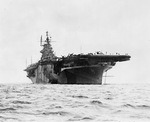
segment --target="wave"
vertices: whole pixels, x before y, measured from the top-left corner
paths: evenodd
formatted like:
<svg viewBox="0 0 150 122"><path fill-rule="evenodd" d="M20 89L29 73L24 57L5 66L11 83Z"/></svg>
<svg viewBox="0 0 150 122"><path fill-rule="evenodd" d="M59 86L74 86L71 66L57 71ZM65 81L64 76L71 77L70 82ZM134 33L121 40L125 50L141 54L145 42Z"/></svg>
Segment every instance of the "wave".
<svg viewBox="0 0 150 122"><path fill-rule="evenodd" d="M0 109L0 111L15 111L16 109L9 107L11 108L4 108Z"/></svg>
<svg viewBox="0 0 150 122"><path fill-rule="evenodd" d="M108 100L112 100L114 98L110 97L108 97L104 99Z"/></svg>
<svg viewBox="0 0 150 122"><path fill-rule="evenodd" d="M76 116L67 120L70 121L90 121L95 119L91 117L86 117Z"/></svg>
<svg viewBox="0 0 150 122"><path fill-rule="evenodd" d="M93 120L93 118L89 117L83 117L82 120Z"/></svg>
<svg viewBox="0 0 150 122"><path fill-rule="evenodd" d="M76 95L72 95L71 97L76 98L89 98L86 96L80 95L74 96Z"/></svg>
<svg viewBox="0 0 150 122"><path fill-rule="evenodd" d="M150 106L146 105L137 105L137 108L150 109Z"/></svg>
<svg viewBox="0 0 150 122"><path fill-rule="evenodd" d="M20 101L16 100L18 101L12 101L12 103L17 104L31 104L31 102L25 101Z"/></svg>
<svg viewBox="0 0 150 122"><path fill-rule="evenodd" d="M58 111L56 112L44 112L41 114L46 115L59 115L64 116L72 114L71 113L63 111Z"/></svg>
<svg viewBox="0 0 150 122"><path fill-rule="evenodd" d="M94 104L102 105L103 103L102 102L97 100L94 100L89 103Z"/></svg>
<svg viewBox="0 0 150 122"><path fill-rule="evenodd" d="M12 121L11 120L15 121L13 120L17 121L15 120L20 121L19 119L12 117L0 116L0 119L3 119L4 121L8 120ZM2 120L1 122L3 122Z"/></svg>
<svg viewBox="0 0 150 122"><path fill-rule="evenodd" d="M146 105L136 105L126 104L121 107L128 107L136 109L150 109L150 106Z"/></svg>
<svg viewBox="0 0 150 122"><path fill-rule="evenodd" d="M128 107L135 108L135 106L130 104L121 105L124 107Z"/></svg>

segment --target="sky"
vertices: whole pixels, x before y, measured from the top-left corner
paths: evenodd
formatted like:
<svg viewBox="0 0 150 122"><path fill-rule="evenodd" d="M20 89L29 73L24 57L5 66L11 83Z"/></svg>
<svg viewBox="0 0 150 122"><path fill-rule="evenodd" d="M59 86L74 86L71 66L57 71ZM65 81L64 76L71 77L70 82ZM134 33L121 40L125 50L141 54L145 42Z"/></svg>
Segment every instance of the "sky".
<svg viewBox="0 0 150 122"><path fill-rule="evenodd" d="M42 48L40 45L40 38L42 34L45 39L45 32L48 31L54 42L52 43L53 49L57 56L66 55L69 53L93 53L97 51L101 51L105 53L109 53L113 54L117 53L124 54L128 53L131 57L130 61L123 62L119 62L111 69L107 73L108 76L112 76L106 78L106 82L111 83L150 83L150 79L149 75L150 71L150 23L150 0L0 0L0 83L31 83L30 79L26 78L26 72L22 71L27 67L26 66L39 60L41 56L40 51Z"/></svg>

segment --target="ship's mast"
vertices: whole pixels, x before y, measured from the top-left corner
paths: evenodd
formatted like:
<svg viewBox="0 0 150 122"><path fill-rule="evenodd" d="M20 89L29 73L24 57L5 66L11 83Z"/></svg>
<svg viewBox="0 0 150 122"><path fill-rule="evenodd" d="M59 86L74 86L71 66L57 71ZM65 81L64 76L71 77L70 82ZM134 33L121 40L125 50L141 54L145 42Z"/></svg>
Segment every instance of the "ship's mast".
<svg viewBox="0 0 150 122"><path fill-rule="evenodd" d="M47 30L46 35L46 40L44 41L42 39L42 34L41 37L40 42L40 46L44 46L46 44L49 45L50 45L51 39L51 37L49 37L48 32ZM41 43L44 42L46 43L44 44Z"/></svg>
<svg viewBox="0 0 150 122"><path fill-rule="evenodd" d="M42 36L41 34L40 45L40 46L44 46L42 44Z"/></svg>
<svg viewBox="0 0 150 122"><path fill-rule="evenodd" d="M47 44L50 44L51 38L51 36L49 40L48 32L47 30L46 34L46 38L47 36L46 40Z"/></svg>

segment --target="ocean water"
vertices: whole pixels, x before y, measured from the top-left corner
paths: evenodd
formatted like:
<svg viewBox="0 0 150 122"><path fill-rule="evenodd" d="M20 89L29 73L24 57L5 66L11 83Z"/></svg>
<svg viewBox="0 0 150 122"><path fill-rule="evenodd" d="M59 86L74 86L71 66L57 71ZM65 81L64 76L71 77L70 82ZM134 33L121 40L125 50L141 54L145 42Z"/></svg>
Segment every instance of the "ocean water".
<svg viewBox="0 0 150 122"><path fill-rule="evenodd" d="M150 84L127 84L121 85L117 84L99 85L53 85L49 84L49 85L25 84L4 85L0 84L0 122L150 122Z"/></svg>

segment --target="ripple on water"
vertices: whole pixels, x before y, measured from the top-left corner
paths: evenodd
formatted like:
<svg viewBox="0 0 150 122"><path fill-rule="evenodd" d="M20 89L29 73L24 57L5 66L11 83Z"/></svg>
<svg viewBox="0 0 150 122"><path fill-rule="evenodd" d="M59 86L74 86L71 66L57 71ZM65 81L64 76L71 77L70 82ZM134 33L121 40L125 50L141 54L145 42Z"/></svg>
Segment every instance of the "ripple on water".
<svg viewBox="0 0 150 122"><path fill-rule="evenodd" d="M135 107L145 109L150 109L150 106L146 105L138 105Z"/></svg>
<svg viewBox="0 0 150 122"><path fill-rule="evenodd" d="M56 111L54 112L44 112L41 114L46 115L57 115L66 116L71 115L71 113L63 111Z"/></svg>
<svg viewBox="0 0 150 122"><path fill-rule="evenodd" d="M72 117L74 118L69 118L68 121L82 121L83 120L84 121L88 121L93 120L95 119L91 117L87 117L77 116Z"/></svg>
<svg viewBox="0 0 150 122"><path fill-rule="evenodd" d="M16 109L9 107L11 108L4 108L0 109L1 112L6 111L6 112L9 111L15 111Z"/></svg>
<svg viewBox="0 0 150 122"><path fill-rule="evenodd" d="M122 107L126 107L135 108L135 106L130 104L125 104L123 105L122 106Z"/></svg>
<svg viewBox="0 0 150 122"><path fill-rule="evenodd" d="M108 97L104 99L108 100L112 100L114 98L110 97Z"/></svg>
<svg viewBox="0 0 150 122"><path fill-rule="evenodd" d="M87 96L79 95L73 95L69 97L76 98L89 98Z"/></svg>
<svg viewBox="0 0 150 122"><path fill-rule="evenodd" d="M22 121L14 117L2 116L0 116L0 118L1 122L5 122L6 121L10 122L13 121Z"/></svg>
<svg viewBox="0 0 150 122"><path fill-rule="evenodd" d="M101 101L95 100L93 100L89 103L96 105L102 105L103 103Z"/></svg>
<svg viewBox="0 0 150 122"><path fill-rule="evenodd" d="M150 109L150 106L146 105L137 105L125 104L126 105L122 105L122 107L127 107L137 109Z"/></svg>
<svg viewBox="0 0 150 122"><path fill-rule="evenodd" d="M12 101L12 103L17 104L30 104L32 103L27 101L23 101L15 100L17 101Z"/></svg>
<svg viewBox="0 0 150 122"><path fill-rule="evenodd" d="M82 120L93 120L93 118L91 117L83 117Z"/></svg>

